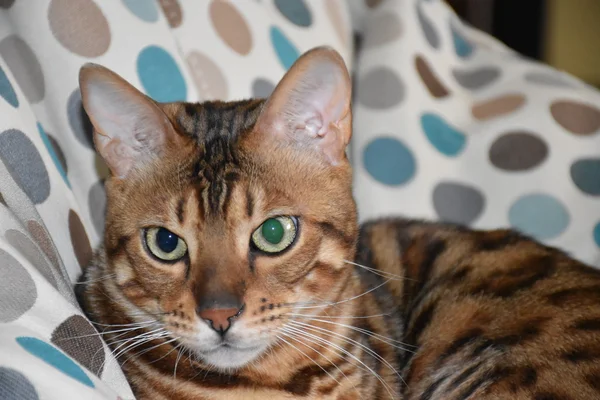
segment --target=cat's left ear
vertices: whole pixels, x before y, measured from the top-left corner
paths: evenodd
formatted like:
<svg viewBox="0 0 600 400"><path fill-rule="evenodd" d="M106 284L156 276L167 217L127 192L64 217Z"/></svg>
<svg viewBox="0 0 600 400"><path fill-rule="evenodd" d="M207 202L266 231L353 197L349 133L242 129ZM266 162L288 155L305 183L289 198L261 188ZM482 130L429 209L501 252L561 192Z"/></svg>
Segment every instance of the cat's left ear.
<svg viewBox="0 0 600 400"><path fill-rule="evenodd" d="M343 59L336 51L328 47L318 47L303 54L288 71L267 101L256 124L256 129L262 133L273 135L278 140L288 141L320 151L330 163L335 165L345 159L345 149L350 140L352 131L351 100L351 81Z"/></svg>

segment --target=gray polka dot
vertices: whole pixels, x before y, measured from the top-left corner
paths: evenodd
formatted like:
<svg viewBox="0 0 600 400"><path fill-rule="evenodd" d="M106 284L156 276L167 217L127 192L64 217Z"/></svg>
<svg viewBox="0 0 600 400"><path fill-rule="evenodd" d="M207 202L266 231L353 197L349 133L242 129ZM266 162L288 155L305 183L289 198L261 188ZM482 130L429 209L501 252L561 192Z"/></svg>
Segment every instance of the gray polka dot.
<svg viewBox="0 0 600 400"><path fill-rule="evenodd" d="M65 156L60 146L57 141L54 137L47 133L50 143L66 175L68 172L68 167L67 165Z"/></svg>
<svg viewBox="0 0 600 400"><path fill-rule="evenodd" d="M13 179L35 204L39 204L45 201L48 197L50 193L50 183L48 174L44 164L37 150L29 138L21 131L14 129L10 129L0 134L0 157L6 166Z"/></svg>
<svg viewBox="0 0 600 400"><path fill-rule="evenodd" d="M253 81L252 88L252 96L256 98L266 98L270 96L276 86L267 79L259 78Z"/></svg>
<svg viewBox="0 0 600 400"><path fill-rule="evenodd" d="M91 219L93 223L95 229L99 236L102 236L104 232L105 217L106 203L106 195L104 187L104 182L100 181L92 186L88 194L88 205L91 215Z"/></svg>
<svg viewBox="0 0 600 400"><path fill-rule="evenodd" d="M4 367L0 367L0 399L13 400L38 400L39 398L34 386L32 384L26 377L26 376L16 370Z"/></svg>
<svg viewBox="0 0 600 400"><path fill-rule="evenodd" d="M440 39L439 35L434 26L428 18L423 12L421 2L417 2L416 8L417 12L418 20L422 29L424 36L427 41L434 49L438 49L440 46Z"/></svg>
<svg viewBox="0 0 600 400"><path fill-rule="evenodd" d="M45 92L45 81L41 67L35 55L32 50L25 41L16 35L11 35L0 41L0 56L4 59L28 101L32 103L38 103L44 98Z"/></svg>
<svg viewBox="0 0 600 400"><path fill-rule="evenodd" d="M371 70L359 78L357 87L358 101L365 106L374 109L384 109L394 107L404 100L405 94L405 89L404 85L398 76L390 69L386 67L376 67Z"/></svg>
<svg viewBox="0 0 600 400"><path fill-rule="evenodd" d="M0 322L5 323L11 322L15 320L30 309L35 303L37 296L36 286L29 273L23 266L8 253L0 249L0 275L2 278L2 283L0 286Z"/></svg>
<svg viewBox="0 0 600 400"><path fill-rule="evenodd" d="M102 181L110 176L110 170L106 164L106 163L102 158L102 157L97 154L96 153L94 160L94 165L96 172L97 175Z"/></svg>
<svg viewBox="0 0 600 400"><path fill-rule="evenodd" d="M0 8L8 9L9 8L14 4L15 0L0 0Z"/></svg>
<svg viewBox="0 0 600 400"><path fill-rule="evenodd" d="M437 185L433 192L433 202L434 208L439 218L443 221L468 225L474 222L479 216L483 210L485 203L485 199L480 191L472 187L467 186L463 184L454 182L442 182Z"/></svg>
<svg viewBox="0 0 600 400"><path fill-rule="evenodd" d="M57 286L56 280L52 271L52 267L48 262L41 251L28 237L19 231L10 228L5 234L6 240L26 258L31 264L35 268L56 288Z"/></svg>
<svg viewBox="0 0 600 400"><path fill-rule="evenodd" d="M372 16L368 21L366 31L364 35L365 39L364 44L365 48L369 48L381 46L395 41L402 35L402 25L400 19L397 14L387 12L385 13L378 13Z"/></svg>
<svg viewBox="0 0 600 400"><path fill-rule="evenodd" d="M75 89L69 97L67 104L67 110L69 123L72 130L79 142L88 148L94 150L93 137L93 127L82 105L81 95L79 89Z"/></svg>
<svg viewBox="0 0 600 400"><path fill-rule="evenodd" d="M563 75L557 72L541 72L537 71L535 72L530 72L525 74L524 78L527 82L547 86L565 88L575 88L574 84L570 81Z"/></svg>
<svg viewBox="0 0 600 400"><path fill-rule="evenodd" d="M61 348L64 352L84 366L99 377L102 373L105 357L102 341L96 331L88 321L83 317L79 315L73 315L60 324L53 332L51 338L52 343Z"/></svg>
<svg viewBox="0 0 600 400"><path fill-rule="evenodd" d="M490 148L489 153L489 158L492 164L498 168L507 171L523 171L531 169L539 165L547 158L548 152L548 147L544 141L537 135L529 132L518 132L509 132L496 139Z"/></svg>
<svg viewBox="0 0 600 400"><path fill-rule="evenodd" d="M480 89L492 83L500 77L500 70L495 67L482 67L477 69L467 71L465 70L453 70L452 72L455 78L462 87L469 89Z"/></svg>

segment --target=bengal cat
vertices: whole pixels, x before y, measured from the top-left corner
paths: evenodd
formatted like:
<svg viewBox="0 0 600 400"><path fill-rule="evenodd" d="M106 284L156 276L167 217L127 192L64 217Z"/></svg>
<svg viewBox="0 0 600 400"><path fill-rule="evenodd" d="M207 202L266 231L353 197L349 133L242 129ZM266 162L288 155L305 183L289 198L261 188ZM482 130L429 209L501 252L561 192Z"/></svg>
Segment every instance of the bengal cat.
<svg viewBox="0 0 600 400"><path fill-rule="evenodd" d="M555 250L508 230L482 232L454 226L396 219L369 223L359 230L353 197L351 168L344 152L351 135L351 84L342 58L329 48L317 48L303 55L288 72L268 100L160 104L149 99L111 71L91 63L83 67L79 78L84 106L95 128L95 146L113 173L106 183L108 201L104 242L82 278L78 293L81 304L117 357L138 399L557 399L600 399L600 273Z"/></svg>

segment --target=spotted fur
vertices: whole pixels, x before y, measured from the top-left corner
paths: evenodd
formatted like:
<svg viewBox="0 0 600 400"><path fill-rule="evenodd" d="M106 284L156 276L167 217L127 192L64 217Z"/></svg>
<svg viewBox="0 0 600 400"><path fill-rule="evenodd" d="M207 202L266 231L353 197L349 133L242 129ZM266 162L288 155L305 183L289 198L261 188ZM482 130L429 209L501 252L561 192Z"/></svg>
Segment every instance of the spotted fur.
<svg viewBox="0 0 600 400"><path fill-rule="evenodd" d="M357 262L402 276L402 280L390 282L384 297L394 299L394 307L404 323L403 341L415 348L416 352L405 352L399 362L405 382L400 399L598 399L600 395L600 272L574 260L559 250L541 245L522 235L511 230L473 231L457 226L398 219L370 222L361 228Z"/></svg>
<svg viewBox="0 0 600 400"><path fill-rule="evenodd" d="M138 399L554 399L591 399L600 397L600 337L600 274L559 252L509 231L477 232L458 227L404 220L382 220L359 228L351 189L351 169L343 151L350 135L349 80L338 55L327 49L317 49L300 58L269 100L157 104L138 93L115 75L94 65L82 71L82 98L96 129L95 143L114 174L106 183L108 202L104 242L78 284L80 304L113 350ZM290 215L298 218L298 234L293 245L278 255L266 255L250 245L250 234L272 215ZM142 237L145 228L162 225L186 240L188 251L178 262L159 262L149 254ZM229 304L235 300L244 303L226 334L219 336L197 312L204 303ZM121 107L97 100L103 91L125 103ZM144 117L137 119L126 113L129 104Z"/></svg>

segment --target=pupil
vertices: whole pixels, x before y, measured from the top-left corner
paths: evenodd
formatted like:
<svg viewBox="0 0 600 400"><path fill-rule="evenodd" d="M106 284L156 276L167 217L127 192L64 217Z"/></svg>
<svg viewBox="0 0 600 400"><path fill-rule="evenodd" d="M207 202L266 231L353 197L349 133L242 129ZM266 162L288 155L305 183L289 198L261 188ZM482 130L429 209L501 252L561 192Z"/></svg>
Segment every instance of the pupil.
<svg viewBox="0 0 600 400"><path fill-rule="evenodd" d="M156 235L156 240L157 244L161 251L166 252L164 253L169 253L173 252L176 248L179 240L178 236L164 228L160 228Z"/></svg>
<svg viewBox="0 0 600 400"><path fill-rule="evenodd" d="M274 218L266 220L262 227L262 234L265 239L272 244L276 244L280 243L282 239L284 234L284 230L283 226L279 220Z"/></svg>

